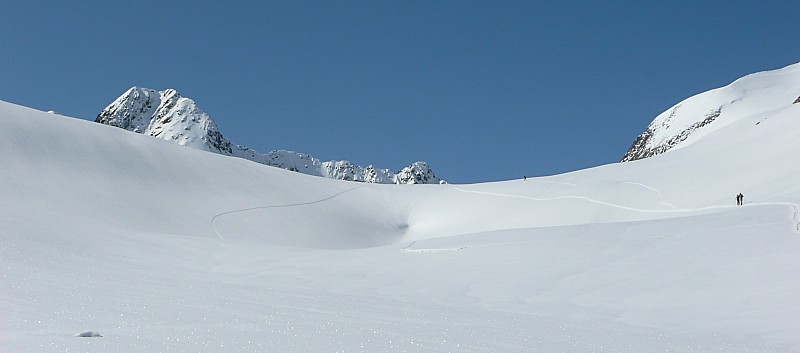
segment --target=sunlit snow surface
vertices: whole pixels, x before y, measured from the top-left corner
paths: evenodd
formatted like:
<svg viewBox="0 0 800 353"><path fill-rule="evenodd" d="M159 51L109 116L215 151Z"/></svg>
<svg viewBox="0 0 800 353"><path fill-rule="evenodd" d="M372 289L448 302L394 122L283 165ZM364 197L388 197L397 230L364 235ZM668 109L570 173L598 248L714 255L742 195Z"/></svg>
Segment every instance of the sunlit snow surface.
<svg viewBox="0 0 800 353"><path fill-rule="evenodd" d="M744 352L800 352L800 241L798 207L800 196L799 131L800 107L788 101L765 115L741 116L686 146L653 158L548 177L470 185L377 185L327 180L178 146L107 126L0 103L0 352ZM735 194L745 194L745 206L735 206Z"/></svg>

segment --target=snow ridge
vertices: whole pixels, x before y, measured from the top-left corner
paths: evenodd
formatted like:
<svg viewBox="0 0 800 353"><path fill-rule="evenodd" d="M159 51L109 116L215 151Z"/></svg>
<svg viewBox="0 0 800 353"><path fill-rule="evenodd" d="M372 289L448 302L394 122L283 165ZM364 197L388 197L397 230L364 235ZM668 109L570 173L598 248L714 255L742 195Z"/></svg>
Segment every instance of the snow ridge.
<svg viewBox="0 0 800 353"><path fill-rule="evenodd" d="M391 169L381 169L370 165L366 167L360 166L345 160L324 162L307 154L284 150L276 150L263 154L244 146L234 144L222 135L212 118L198 107L192 99L181 96L174 88L161 91L133 86L99 113L95 122L162 139L193 148L224 155L237 157L268 165L312 175L341 180L388 184L436 184L445 183L442 179L438 178L425 162L415 162L394 173Z"/></svg>
<svg viewBox="0 0 800 353"><path fill-rule="evenodd" d="M650 124L643 133L639 135L623 158L622 162L630 161L645 158L663 153L689 138L692 133L698 129L708 125L721 115L721 107L708 113L699 121L682 130L677 134L668 138L664 141L656 142L659 138L660 127L669 126L670 121L674 118L677 111L680 106L679 104L672 109L669 117L658 125Z"/></svg>
<svg viewBox="0 0 800 353"><path fill-rule="evenodd" d="M623 162L631 161L650 157L664 153L676 147L682 147L697 141L700 137L713 133L723 127L744 119L755 117L786 108L800 101L800 62L777 70L761 72L745 76L726 86L695 95L679 103L657 116L634 141L621 160Z"/></svg>

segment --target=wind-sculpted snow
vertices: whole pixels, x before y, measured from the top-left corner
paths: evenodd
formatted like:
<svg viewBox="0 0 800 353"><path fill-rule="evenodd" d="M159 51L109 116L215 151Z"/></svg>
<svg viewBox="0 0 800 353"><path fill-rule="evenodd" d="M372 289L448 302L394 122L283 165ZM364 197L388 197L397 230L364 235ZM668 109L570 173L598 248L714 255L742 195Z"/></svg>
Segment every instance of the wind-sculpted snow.
<svg viewBox="0 0 800 353"><path fill-rule="evenodd" d="M763 111L755 103L790 96L761 96L756 75L734 104L722 107L720 116L667 153L629 163L617 163L555 176L470 185L381 185L320 178L171 144L111 127L0 102L0 289L0 350L11 352L154 352L158 351L225 352L249 351L490 352L800 352L800 308L797 304L800 240L798 212L800 165L791 162L800 154L800 104ZM132 126L140 123L123 117L116 121ZM743 193L744 206L736 206L735 195ZM99 337L75 337L81 333L98 333Z"/></svg>
<svg viewBox="0 0 800 353"><path fill-rule="evenodd" d="M193 148L229 156L233 156L268 165L306 174L341 180L388 184L437 184L445 182L436 176L425 162L415 162L396 172L386 169L378 169L371 165L364 167L345 161L330 161L324 162L310 155L287 150L276 150L263 154L244 146L234 144L223 136L213 119L198 107L194 101L180 95L174 88L161 91L144 88L132 87L103 110L96 118L96 122L151 136Z"/></svg>

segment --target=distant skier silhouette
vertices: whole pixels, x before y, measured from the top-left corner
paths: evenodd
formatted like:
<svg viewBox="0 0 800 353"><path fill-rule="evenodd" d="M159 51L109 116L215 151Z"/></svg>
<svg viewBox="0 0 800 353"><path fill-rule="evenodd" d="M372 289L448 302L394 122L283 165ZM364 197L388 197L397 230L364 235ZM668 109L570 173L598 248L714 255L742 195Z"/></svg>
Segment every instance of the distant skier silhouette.
<svg viewBox="0 0 800 353"><path fill-rule="evenodd" d="M736 197L737 205L743 205L743 199L744 197L742 193L739 193Z"/></svg>

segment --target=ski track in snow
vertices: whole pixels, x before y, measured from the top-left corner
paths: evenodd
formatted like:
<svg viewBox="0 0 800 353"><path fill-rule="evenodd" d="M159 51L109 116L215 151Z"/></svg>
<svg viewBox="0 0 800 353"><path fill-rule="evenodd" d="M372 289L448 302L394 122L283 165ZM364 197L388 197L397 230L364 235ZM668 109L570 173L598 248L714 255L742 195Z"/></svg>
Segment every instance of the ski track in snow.
<svg viewBox="0 0 800 353"><path fill-rule="evenodd" d="M589 197L581 196L569 195L546 198L540 198L527 196L488 192L469 190L457 187L455 189L462 192L502 197L525 199L535 201L551 201L565 199L576 199L620 209L631 211L647 213L662 213L685 212L691 212L709 209L728 208L734 206L710 206L694 209L680 209L676 208L672 210L646 209L636 208L612 203L594 199Z"/></svg>
<svg viewBox="0 0 800 353"><path fill-rule="evenodd" d="M772 203L757 203L753 205L763 205L767 204L776 205L782 205L789 206L792 210L792 220L795 224L795 232L800 233L800 215L798 215L798 211L800 207L797 203L783 202L774 202Z"/></svg>
<svg viewBox="0 0 800 353"><path fill-rule="evenodd" d="M448 248L436 248L414 249L409 249L418 241L413 241L401 250L402 253L422 253L439 252L456 251L465 249L468 247Z"/></svg>
<svg viewBox="0 0 800 353"><path fill-rule="evenodd" d="M679 209L674 205L670 203L665 202L663 196L663 195L660 190L646 185L641 183L635 182L623 182L623 184L627 184L632 185L639 186L646 189L653 191L657 193L662 205L668 206L675 210Z"/></svg>
<svg viewBox="0 0 800 353"><path fill-rule="evenodd" d="M502 197L526 199L533 201L550 201L564 199L576 199L629 211L648 213L688 213L707 210L732 208L737 206L716 205L697 208L679 208L670 203L664 202L663 194L659 189L637 182L624 182L622 183L638 186L657 193L661 204L672 208L672 210L635 208L603 201L583 196L567 195L548 198L540 198L527 196L469 190L459 187L453 188L460 192ZM261 209L280 208L310 205L327 201L354 190L365 186L358 186L321 199L307 202L253 207L223 212L213 216L210 221L212 229L219 239L225 240L224 236L216 229L215 223L219 218L227 215ZM746 203L745 205L755 206L778 205L789 206L792 210L792 220L795 225L795 232L800 232L800 216L798 212L800 208L798 204L787 202L761 202L757 203ZM465 247L449 249L410 249L416 242L416 240L401 250L402 252L415 253L461 250ZM577 186L579 185L569 183L530 180L534 182L543 182Z"/></svg>
<svg viewBox="0 0 800 353"><path fill-rule="evenodd" d="M363 187L364 186L360 186L345 190L330 196L320 199L314 201L298 203L264 206L253 207L228 211L214 215L211 219L211 225L212 229L219 239L224 240L226 239L220 234L216 228L215 223L220 217L232 214L251 211L261 209L280 208L300 206L310 205L319 203L327 201L335 198L343 194Z"/></svg>
<svg viewBox="0 0 800 353"><path fill-rule="evenodd" d="M547 183L561 185L565 185L575 187L579 186L579 185L571 183L565 182L556 181L538 180L533 179L527 180L527 179L523 181L526 182L545 183Z"/></svg>
<svg viewBox="0 0 800 353"><path fill-rule="evenodd" d="M658 193L663 205L672 207L672 210L644 209L625 206L594 199L583 196L567 195L548 198L539 198L527 196L469 190L458 187L453 188L461 192L478 194L501 197L516 198L525 199L535 201L550 201L564 199L576 199L630 211L646 213L688 213L716 209L728 209L743 206L718 205L695 208L678 208L671 204L663 202L663 197L660 190L651 187L644 184L631 182L625 182L625 183L639 186L654 191ZM795 232L800 232L800 215L798 215L799 205L795 203L785 202L760 202L756 203L745 203L745 206L768 206L772 205L787 206L792 209L792 221L795 225Z"/></svg>

